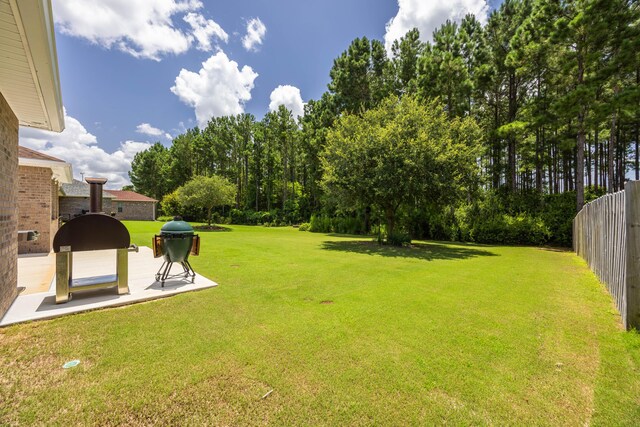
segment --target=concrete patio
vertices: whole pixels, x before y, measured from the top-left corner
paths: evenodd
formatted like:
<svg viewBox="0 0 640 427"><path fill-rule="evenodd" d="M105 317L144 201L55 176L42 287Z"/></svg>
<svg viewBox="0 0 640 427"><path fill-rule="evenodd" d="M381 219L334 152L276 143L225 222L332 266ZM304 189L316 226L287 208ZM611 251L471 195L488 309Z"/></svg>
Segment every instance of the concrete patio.
<svg viewBox="0 0 640 427"><path fill-rule="evenodd" d="M189 281L175 279L166 281L164 288L155 279L155 275L162 263L162 258L153 258L152 250L147 247L140 247L138 252L129 252L129 294L119 296L115 288L95 290L74 293L71 301L63 304L55 304L55 254L51 253L46 255L20 257L18 261L18 286L22 290L0 322L0 327L22 322L52 318L85 311L130 304L166 297L180 293L204 289L218 285L214 282L196 273L194 284ZM101 251L79 252L74 254L73 274L74 278L88 277L111 274L115 272L116 257L115 250L105 250ZM182 268L178 265L174 265L173 270L177 273Z"/></svg>

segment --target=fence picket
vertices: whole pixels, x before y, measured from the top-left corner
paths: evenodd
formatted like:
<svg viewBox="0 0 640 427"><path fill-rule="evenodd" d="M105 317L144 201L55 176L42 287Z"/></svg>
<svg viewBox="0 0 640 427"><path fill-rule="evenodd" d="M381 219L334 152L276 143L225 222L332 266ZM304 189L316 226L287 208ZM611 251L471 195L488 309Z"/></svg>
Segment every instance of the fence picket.
<svg viewBox="0 0 640 427"><path fill-rule="evenodd" d="M585 205L574 219L573 232L574 252L585 260L591 269L604 284L614 300L626 328L640 328L640 180L626 183L625 190L603 196Z"/></svg>

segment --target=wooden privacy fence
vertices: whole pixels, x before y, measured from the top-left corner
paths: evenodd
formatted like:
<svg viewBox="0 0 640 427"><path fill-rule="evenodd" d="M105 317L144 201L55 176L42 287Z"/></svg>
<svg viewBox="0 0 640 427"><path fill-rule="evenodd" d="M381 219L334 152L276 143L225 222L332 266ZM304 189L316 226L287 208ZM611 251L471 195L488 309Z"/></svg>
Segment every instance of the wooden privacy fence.
<svg viewBox="0 0 640 427"><path fill-rule="evenodd" d="M612 296L621 315L625 329L635 328L640 330L640 181L631 181L626 184L623 191L601 197L585 205L575 218L573 224L573 243L575 252L587 261L588 265L605 285Z"/></svg>

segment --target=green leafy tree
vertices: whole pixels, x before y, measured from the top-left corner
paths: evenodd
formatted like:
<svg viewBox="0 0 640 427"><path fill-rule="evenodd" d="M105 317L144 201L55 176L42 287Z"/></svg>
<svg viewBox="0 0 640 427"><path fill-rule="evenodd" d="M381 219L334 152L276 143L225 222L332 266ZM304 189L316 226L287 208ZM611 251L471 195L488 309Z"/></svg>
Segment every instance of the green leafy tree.
<svg viewBox="0 0 640 427"><path fill-rule="evenodd" d="M172 191L186 182L194 175L194 150L195 140L199 138L200 133L198 128L188 130L183 134L177 136L172 140L172 145L169 149L170 156L170 171L169 176L170 182L170 186L169 190Z"/></svg>
<svg viewBox="0 0 640 427"><path fill-rule="evenodd" d="M584 199L585 143L596 100L597 89L600 84L597 71L600 66L610 24L603 16L610 16L611 1L578 0L556 6L556 18L550 40L557 48L556 52L558 56L561 73L566 79L566 85L562 94L557 98L554 106L560 118L574 121L572 128L576 138L575 172L576 206L578 212L583 207ZM611 126L615 127L615 119ZM614 152L611 147L609 153ZM612 167L612 161L608 164Z"/></svg>
<svg viewBox="0 0 640 427"><path fill-rule="evenodd" d="M322 185L321 187L322 169L320 158L320 154L325 147L327 134L337 116L334 107L333 96L326 92L319 101L311 100L305 105L305 114L301 119L302 133L301 138L302 160L302 176L303 194L310 200L310 209L317 212L321 207ZM310 217L312 212L308 212Z"/></svg>
<svg viewBox="0 0 640 427"><path fill-rule="evenodd" d="M459 36L458 25L454 22L448 21L434 32L434 44L427 45L420 59L419 93L423 99L433 99L440 97L445 104L445 108L450 117L462 116L465 112L471 92L472 85L465 60L462 55L462 41Z"/></svg>
<svg viewBox="0 0 640 427"><path fill-rule="evenodd" d="M209 227L211 224L211 218L213 208L234 203L236 191L235 186L226 179L219 176L214 175L209 177L201 176L196 176L177 190L177 197L180 203L187 207L196 207L205 209L207 212L207 220Z"/></svg>
<svg viewBox="0 0 640 427"><path fill-rule="evenodd" d="M434 205L446 200L466 197L470 189L477 184L478 173L476 163L477 151L475 142L480 130L471 118L449 120L442 107L434 101L422 106L413 97L405 96L401 100L391 97L383 101L380 106L366 112L362 116L344 115L337 120L334 128L328 134L326 147L322 154L324 172L323 181L327 192L343 207L372 206L383 215L386 223L387 238L395 233L396 215L400 206L413 204L418 200L424 205Z"/></svg>
<svg viewBox="0 0 640 427"><path fill-rule="evenodd" d="M390 66L384 47L380 41L376 40L369 41L366 37L355 39L346 51L336 58L330 73L331 81L328 86L335 99L335 104L338 110L353 113L364 111L375 105L390 93L391 85L389 84Z"/></svg>
<svg viewBox="0 0 640 427"><path fill-rule="evenodd" d="M169 171L169 150L161 144L157 142L148 149L138 153L134 157L129 175L136 192L161 200L163 195L167 193L169 188L170 182L166 179Z"/></svg>
<svg viewBox="0 0 640 427"><path fill-rule="evenodd" d="M394 73L394 86L395 92L399 95L406 94L415 94L417 90L418 62L424 48L424 44L419 39L420 35L418 29L414 28L408 32L399 40L394 41L392 45L392 58L391 63Z"/></svg>

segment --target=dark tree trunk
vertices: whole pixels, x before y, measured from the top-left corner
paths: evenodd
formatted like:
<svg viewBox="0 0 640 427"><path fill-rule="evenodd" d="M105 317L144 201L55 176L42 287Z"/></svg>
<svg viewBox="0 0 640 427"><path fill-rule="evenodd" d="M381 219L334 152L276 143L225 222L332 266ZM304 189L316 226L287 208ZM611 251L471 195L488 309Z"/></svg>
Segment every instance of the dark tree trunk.
<svg viewBox="0 0 640 427"><path fill-rule="evenodd" d="M620 190L624 189L626 170L626 149L623 135L621 135L621 128L622 127L618 126L617 143L618 141L618 181L619 185L618 189Z"/></svg>
<svg viewBox="0 0 640 427"><path fill-rule="evenodd" d="M515 135L510 134L508 138L508 163L507 168L508 172L507 179L507 185L513 193L516 189L516 142ZM509 77L509 88L508 111L508 123L512 123L516 119L517 107L517 85L515 73L511 73Z"/></svg>
<svg viewBox="0 0 640 427"><path fill-rule="evenodd" d="M576 201L577 211L581 210L584 204L584 155L585 133L583 129L578 132L577 141L576 170L576 180L575 184L576 190ZM579 120L581 127L582 125L583 116Z"/></svg>
<svg viewBox="0 0 640 427"><path fill-rule="evenodd" d="M615 179L614 177L615 159L614 155L615 153L614 146L615 148L615 134L616 122L617 116L615 111L612 116L611 124L611 128L608 147L608 192L611 193L615 191Z"/></svg>
<svg viewBox="0 0 640 427"><path fill-rule="evenodd" d="M640 150L638 144L638 139L640 139L640 123L636 121L636 150L635 161L636 177L636 181L640 180Z"/></svg>
<svg viewBox="0 0 640 427"><path fill-rule="evenodd" d="M594 187L598 189L599 183L599 152L598 131L598 127L597 124L595 129L594 136Z"/></svg>
<svg viewBox="0 0 640 427"><path fill-rule="evenodd" d="M370 220L371 212L371 208L370 206L366 206L364 212L364 228L365 228L364 232L365 234L369 232L371 228Z"/></svg>
<svg viewBox="0 0 640 427"><path fill-rule="evenodd" d="M391 235L393 234L395 227L395 210L389 207L385 209L386 229L387 238Z"/></svg>
<svg viewBox="0 0 640 427"><path fill-rule="evenodd" d="M640 133L640 115L637 110L636 114L635 133L635 180L640 180L640 149L639 145ZM636 86L640 88L640 66L636 70Z"/></svg>
<svg viewBox="0 0 640 427"><path fill-rule="evenodd" d="M606 151L604 142L600 142L600 175L601 179L600 179L602 186L605 191L607 191L608 187L608 183L606 175L606 171L605 168L606 164L605 160L606 158L605 154L607 154Z"/></svg>
<svg viewBox="0 0 640 427"><path fill-rule="evenodd" d="M576 202L577 212L581 210L584 204L584 155L585 133L585 128L586 106L582 105L578 114L578 125L576 164ZM582 55L578 55L578 86L582 86L584 79L584 59Z"/></svg>
<svg viewBox="0 0 640 427"><path fill-rule="evenodd" d="M493 151L492 155L493 167L492 169L493 187L495 189L499 188L500 184L501 168L501 154L500 139L497 135L494 136ZM495 130L499 127L500 123L498 101L498 96L496 92L495 96L494 117Z"/></svg>
<svg viewBox="0 0 640 427"><path fill-rule="evenodd" d="M555 188L555 170L554 165L555 167L553 148L553 144L549 144L549 156L548 160L549 176L549 193L554 194L556 193Z"/></svg>
<svg viewBox="0 0 640 427"><path fill-rule="evenodd" d="M587 138L586 145L586 160L587 186L589 189L592 185L592 178L591 174L592 170L591 163L592 165L592 154L591 147L590 138Z"/></svg>
<svg viewBox="0 0 640 427"><path fill-rule="evenodd" d="M542 193L542 181L543 168L542 151L543 143L541 135L544 131L537 128L536 135L536 162L535 160L536 189L538 193Z"/></svg>
<svg viewBox="0 0 640 427"><path fill-rule="evenodd" d="M244 155L244 182L243 186L244 190L246 193L246 195L243 201L243 205L245 202L248 206L249 204L249 159L248 155Z"/></svg>

